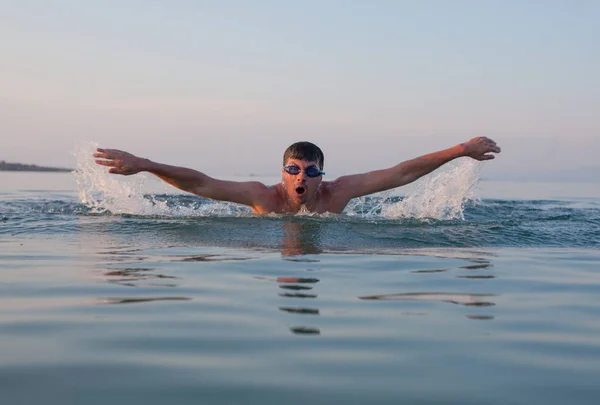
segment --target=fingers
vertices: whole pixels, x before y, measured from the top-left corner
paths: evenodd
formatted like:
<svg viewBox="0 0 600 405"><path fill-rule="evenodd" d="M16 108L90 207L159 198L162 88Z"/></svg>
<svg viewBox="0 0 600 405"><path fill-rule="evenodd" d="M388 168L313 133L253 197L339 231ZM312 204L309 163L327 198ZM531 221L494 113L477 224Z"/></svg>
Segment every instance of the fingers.
<svg viewBox="0 0 600 405"><path fill-rule="evenodd" d="M110 167L108 171L109 173L114 174L127 175L132 174L128 170L121 167L116 166L116 165L115 161L109 160L95 160L95 163L99 165L106 166Z"/></svg>
<svg viewBox="0 0 600 405"><path fill-rule="evenodd" d="M125 175L129 175L137 172L136 171L132 171L124 161L123 159L127 159L129 154L125 152L115 149L107 149L97 148L97 152L93 154L94 158L101 158L94 161L96 164L109 167L108 173L114 174Z"/></svg>
<svg viewBox="0 0 600 405"><path fill-rule="evenodd" d="M111 158L111 154L106 150L101 149L97 149L98 152L93 154L93 157L102 158L108 159Z"/></svg>
<svg viewBox="0 0 600 405"><path fill-rule="evenodd" d="M95 160L95 163L100 165L113 167L117 164L112 160Z"/></svg>
<svg viewBox="0 0 600 405"><path fill-rule="evenodd" d="M123 152L123 151L116 149L110 149L96 148L97 152L104 153L114 153Z"/></svg>
<svg viewBox="0 0 600 405"><path fill-rule="evenodd" d="M495 155L489 154L480 154L471 156L473 159L480 161L491 160L495 158Z"/></svg>
<svg viewBox="0 0 600 405"><path fill-rule="evenodd" d="M108 159L112 159L126 155L127 155L127 152L115 149L107 149L97 148L97 153L94 153L93 156L96 157Z"/></svg>
<svg viewBox="0 0 600 405"><path fill-rule="evenodd" d="M498 146L496 142L489 138L485 137L478 137L473 140L475 145L479 145L479 147L483 147L486 149L485 152L486 153L490 152L499 153L501 152L501 148Z"/></svg>
<svg viewBox="0 0 600 405"><path fill-rule="evenodd" d="M488 138L484 138L486 141L487 146L490 152L499 153L501 152L501 148L498 146L497 146L496 142Z"/></svg>

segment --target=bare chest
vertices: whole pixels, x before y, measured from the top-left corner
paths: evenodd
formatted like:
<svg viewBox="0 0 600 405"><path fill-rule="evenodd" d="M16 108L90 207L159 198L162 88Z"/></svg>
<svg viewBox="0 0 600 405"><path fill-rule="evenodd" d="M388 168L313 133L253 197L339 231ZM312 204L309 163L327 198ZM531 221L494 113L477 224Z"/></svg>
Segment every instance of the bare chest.
<svg viewBox="0 0 600 405"><path fill-rule="evenodd" d="M297 205L293 204L283 196L275 194L270 195L268 199L265 199L262 203L252 207L253 211L258 214L278 213L281 214L294 214L304 210L321 214L329 212L330 213L341 213L344 209L347 202L339 201L330 192L326 191L319 193L310 201L305 204Z"/></svg>

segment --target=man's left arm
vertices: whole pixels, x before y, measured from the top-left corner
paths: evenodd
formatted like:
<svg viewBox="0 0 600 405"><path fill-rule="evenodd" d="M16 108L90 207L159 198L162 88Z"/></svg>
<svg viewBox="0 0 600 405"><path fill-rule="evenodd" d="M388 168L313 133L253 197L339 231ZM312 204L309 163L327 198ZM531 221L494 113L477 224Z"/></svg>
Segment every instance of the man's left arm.
<svg viewBox="0 0 600 405"><path fill-rule="evenodd" d="M453 147L402 162L397 165L387 169L371 171L366 173L344 176L334 181L337 194L343 194L349 199L387 190L408 184L433 171L443 165L459 157L469 157L481 161L495 159L493 153L499 153L502 149L492 140L485 137L478 137Z"/></svg>

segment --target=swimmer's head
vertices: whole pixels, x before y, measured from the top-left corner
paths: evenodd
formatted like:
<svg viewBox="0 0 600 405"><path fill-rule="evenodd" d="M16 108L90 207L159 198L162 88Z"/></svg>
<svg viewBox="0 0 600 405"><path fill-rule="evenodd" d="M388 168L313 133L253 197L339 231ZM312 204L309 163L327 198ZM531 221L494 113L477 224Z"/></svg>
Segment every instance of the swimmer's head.
<svg viewBox="0 0 600 405"><path fill-rule="evenodd" d="M310 205L318 190L322 179L323 171L324 155L320 148L309 142L297 142L287 148L284 154L282 174L282 186L286 194L289 201L298 208L302 205Z"/></svg>
<svg viewBox="0 0 600 405"><path fill-rule="evenodd" d="M290 159L295 159L307 161L313 161L318 163L319 169L323 170L324 162L324 157L323 153L319 147L312 143L305 141L295 143L288 147L284 153L283 158L283 164L285 167Z"/></svg>

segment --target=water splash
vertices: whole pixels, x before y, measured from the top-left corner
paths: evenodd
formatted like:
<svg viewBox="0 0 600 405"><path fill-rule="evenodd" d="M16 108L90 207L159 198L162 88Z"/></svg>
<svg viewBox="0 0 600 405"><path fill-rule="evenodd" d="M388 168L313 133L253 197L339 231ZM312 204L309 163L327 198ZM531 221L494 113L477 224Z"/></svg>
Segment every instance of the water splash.
<svg viewBox="0 0 600 405"><path fill-rule="evenodd" d="M122 176L109 174L106 167L95 164L92 156L99 144L91 142L77 146L75 154L77 165L74 174L78 187L79 199L94 213L104 213L158 216L237 216L250 214L251 210L246 207L231 203L211 201L206 199L195 198L189 199L175 199L161 198L156 195L148 195L143 192L149 188L148 183L153 181L151 174L141 173L131 176Z"/></svg>
<svg viewBox="0 0 600 405"><path fill-rule="evenodd" d="M429 218L444 220L457 219L464 219L464 210L466 202L480 202L479 198L475 195L474 191L479 181L479 173L483 163L467 158L462 158L453 162L436 172L419 180L415 185L414 191L406 196L402 201L393 203L384 202L381 207L381 215L386 218L404 218L408 217L420 219Z"/></svg>
<svg viewBox="0 0 600 405"><path fill-rule="evenodd" d="M140 204L143 204L143 198L138 191L141 185L142 181L141 177L134 178L137 184L128 179L123 181L116 180L116 176L112 176L107 172L107 168L95 164L92 156L99 144L91 143L79 145L75 151L76 163L76 169L73 173L77 181L79 197L82 203L97 212L111 211L117 213L133 213Z"/></svg>
<svg viewBox="0 0 600 405"><path fill-rule="evenodd" d="M459 159L444 166L431 174L424 177L407 187L408 191L403 199L391 196L394 190L352 200L344 212L348 215L353 217L397 219L404 218L448 220L457 219L464 219L464 213L465 205L469 202L479 202L479 198L475 195L474 191L479 181L479 174L482 164L474 159Z"/></svg>

